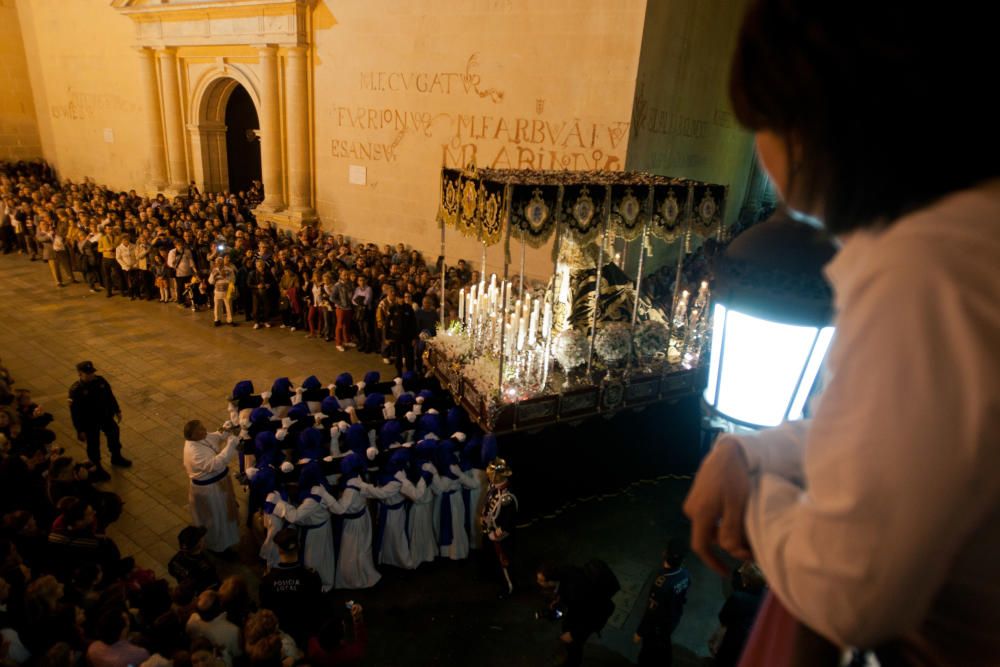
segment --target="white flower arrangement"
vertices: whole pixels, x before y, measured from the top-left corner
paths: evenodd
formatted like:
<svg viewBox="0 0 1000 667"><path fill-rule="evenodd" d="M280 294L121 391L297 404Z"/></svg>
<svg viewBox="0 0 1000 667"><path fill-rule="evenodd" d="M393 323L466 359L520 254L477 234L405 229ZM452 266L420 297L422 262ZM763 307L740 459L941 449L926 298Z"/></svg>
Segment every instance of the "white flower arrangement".
<svg viewBox="0 0 1000 667"><path fill-rule="evenodd" d="M648 320L638 325L635 332L634 341L636 351L639 357L649 359L659 354L665 354L669 344L670 329L662 322L653 320Z"/></svg>
<svg viewBox="0 0 1000 667"><path fill-rule="evenodd" d="M461 362L472 353L472 342L470 338L462 334L453 334L449 332L442 335L438 335L428 340L428 344L434 348L450 361L454 361Z"/></svg>
<svg viewBox="0 0 1000 667"><path fill-rule="evenodd" d="M628 356L631 342L629 325L622 322L610 322L599 327L594 342L594 348L597 353L606 363L617 363Z"/></svg>
<svg viewBox="0 0 1000 667"><path fill-rule="evenodd" d="M471 383L475 390L482 396L488 396L494 394L498 391L499 367L498 361L485 356L480 356L463 367L463 376L466 382Z"/></svg>
<svg viewBox="0 0 1000 667"><path fill-rule="evenodd" d="M585 364L587 355L587 341L584 333L574 329L566 329L558 334L553 342L552 352L558 362L566 372Z"/></svg>

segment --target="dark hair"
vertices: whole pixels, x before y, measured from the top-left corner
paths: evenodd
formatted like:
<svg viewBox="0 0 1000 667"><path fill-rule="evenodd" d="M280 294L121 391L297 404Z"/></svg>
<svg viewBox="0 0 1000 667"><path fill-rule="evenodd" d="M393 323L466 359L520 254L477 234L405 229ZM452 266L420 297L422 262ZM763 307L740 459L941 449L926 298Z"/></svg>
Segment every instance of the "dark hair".
<svg viewBox="0 0 1000 667"><path fill-rule="evenodd" d="M107 611L100 616L97 623L97 637L103 642L110 645L116 643L120 638L122 633L126 626L126 621L124 615L124 611L120 608L115 607Z"/></svg>
<svg viewBox="0 0 1000 667"><path fill-rule="evenodd" d="M834 233L885 225L944 196L1000 174L1000 132L991 124L974 121L975 114L996 107L990 101L999 41L991 34L994 24L986 5L945 12L933 5L908 5L903 19L896 3L868 3L860 15L855 4L802 2L797 0L755 0L745 16L732 62L730 92L737 119L751 130L770 130L790 142L789 186L796 204L819 210L828 229Z"/></svg>
<svg viewBox="0 0 1000 667"><path fill-rule="evenodd" d="M200 420L191 420L185 424L183 434L186 440L191 440L195 432L195 429L203 425Z"/></svg>
<svg viewBox="0 0 1000 667"><path fill-rule="evenodd" d="M688 552L688 547L686 542L680 538L670 538L664 551L663 558L671 567L679 567L682 563Z"/></svg>

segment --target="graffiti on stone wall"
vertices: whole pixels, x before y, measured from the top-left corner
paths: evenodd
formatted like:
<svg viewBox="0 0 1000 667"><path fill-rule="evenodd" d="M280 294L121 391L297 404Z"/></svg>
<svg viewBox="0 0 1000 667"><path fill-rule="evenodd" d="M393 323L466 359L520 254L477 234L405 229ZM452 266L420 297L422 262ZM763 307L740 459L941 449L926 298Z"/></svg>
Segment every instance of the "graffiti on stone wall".
<svg viewBox="0 0 1000 667"><path fill-rule="evenodd" d="M110 112L137 113L141 110L139 105L127 98L115 94L87 93L69 89L67 93L68 101L64 104L50 106L50 113L53 119L82 120L104 117Z"/></svg>
<svg viewBox="0 0 1000 667"><path fill-rule="evenodd" d="M338 131L331 145L331 157L358 161L397 162L408 137L438 140L444 166L461 167L474 163L481 167L530 169L623 170L623 142L628 140L630 123L626 121L605 122L582 118L555 119L542 117L546 108L545 99L535 99L534 104L535 117L497 113L462 113L406 108L390 104L371 106L335 106L326 113ZM477 55L472 53L463 72L366 71L361 73L362 91L452 95L472 94L495 103L503 101L505 92L492 88L484 88L479 74Z"/></svg>
<svg viewBox="0 0 1000 667"><path fill-rule="evenodd" d="M390 92L447 95L459 94L464 95L472 95L498 103L504 99L504 91L491 87L484 87L481 76L477 71L479 67L478 54L474 53L467 58L464 71L364 71L360 73L360 87L361 91Z"/></svg>
<svg viewBox="0 0 1000 667"><path fill-rule="evenodd" d="M655 107L645 95L644 85L640 84L637 88L634 100L631 126L633 137L638 137L642 131L657 135L698 139L708 138L711 124L707 121L686 116L673 111Z"/></svg>

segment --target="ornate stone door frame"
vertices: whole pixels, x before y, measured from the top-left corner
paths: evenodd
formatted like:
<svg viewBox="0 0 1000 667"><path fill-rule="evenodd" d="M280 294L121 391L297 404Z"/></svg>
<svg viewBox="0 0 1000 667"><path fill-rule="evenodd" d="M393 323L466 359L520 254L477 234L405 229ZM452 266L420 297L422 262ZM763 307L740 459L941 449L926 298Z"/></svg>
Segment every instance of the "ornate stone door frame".
<svg viewBox="0 0 1000 667"><path fill-rule="evenodd" d="M248 91L260 117L261 161L265 198L259 214L284 224L314 220L309 76L311 0L113 0L112 7L133 20L142 67L142 87L148 111L146 123L150 156L148 189L172 193L183 192L192 179L211 190L225 188L228 182L225 152L225 105L237 82Z"/></svg>

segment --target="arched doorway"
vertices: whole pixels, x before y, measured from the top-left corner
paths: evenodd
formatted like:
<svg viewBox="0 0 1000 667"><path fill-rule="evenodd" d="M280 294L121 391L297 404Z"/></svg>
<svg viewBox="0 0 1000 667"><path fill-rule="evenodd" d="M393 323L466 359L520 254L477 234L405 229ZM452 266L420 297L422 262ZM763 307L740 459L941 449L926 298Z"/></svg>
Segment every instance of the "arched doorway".
<svg viewBox="0 0 1000 667"><path fill-rule="evenodd" d="M228 186L231 192L246 191L254 180L261 180L261 148L259 136L260 125L255 107L247 91L240 84L233 89L226 106L225 116L226 132L226 150L228 169Z"/></svg>
<svg viewBox="0 0 1000 667"><path fill-rule="evenodd" d="M258 99L242 82L228 76L212 78L203 88L201 95L195 98L198 122L192 135L196 171L195 176L205 191L213 192L245 190L253 180L261 180L261 151L259 135Z"/></svg>

